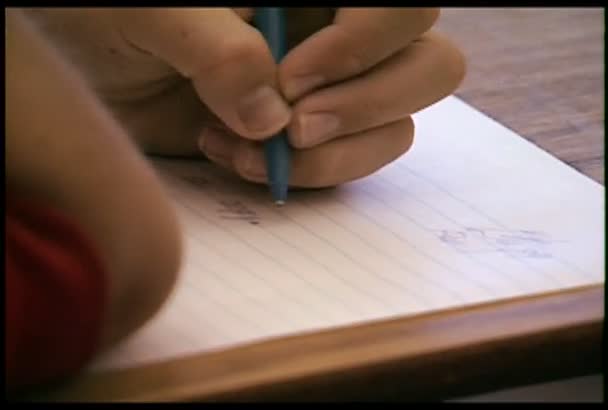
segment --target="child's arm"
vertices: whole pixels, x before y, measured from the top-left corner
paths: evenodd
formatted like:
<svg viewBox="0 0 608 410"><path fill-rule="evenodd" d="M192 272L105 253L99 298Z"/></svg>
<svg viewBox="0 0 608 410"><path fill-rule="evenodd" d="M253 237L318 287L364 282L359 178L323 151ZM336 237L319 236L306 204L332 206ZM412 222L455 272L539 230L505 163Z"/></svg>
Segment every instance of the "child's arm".
<svg viewBox="0 0 608 410"><path fill-rule="evenodd" d="M6 127L6 190L13 212L6 214L7 222L14 223L5 231L7 264L7 319L6 338L11 367L7 368L8 388L41 381L36 366L27 369L33 356L43 361L38 364L52 370L44 377L61 376L63 372L76 370L88 356L65 369L61 338L69 345L79 342L67 339L80 333L83 343L95 343L95 350L103 349L130 333L156 312L167 296L175 280L181 256L181 239L176 218L154 174L131 144L124 132L95 99L75 70L70 67L49 47L20 13L9 9L6 14ZM101 330L87 321L79 322L79 314L90 313L91 321L100 316ZM90 341L90 333L100 334L98 340ZM31 334L38 327L48 333ZM83 291L90 292L91 298L82 298ZM21 374L20 380L10 378Z"/></svg>

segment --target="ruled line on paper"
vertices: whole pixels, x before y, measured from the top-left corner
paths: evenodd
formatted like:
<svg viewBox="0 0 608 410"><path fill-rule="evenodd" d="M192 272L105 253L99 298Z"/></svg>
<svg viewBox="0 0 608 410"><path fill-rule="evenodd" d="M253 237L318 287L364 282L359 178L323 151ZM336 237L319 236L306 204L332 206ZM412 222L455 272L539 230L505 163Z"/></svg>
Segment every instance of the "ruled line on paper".
<svg viewBox="0 0 608 410"><path fill-rule="evenodd" d="M500 255L492 257L494 264L482 264L490 267L496 272L509 277L513 283L518 282L522 290L534 286L529 283L522 287L521 281L530 278L536 280L536 285L544 287L547 282L540 283L540 279L550 279L550 283L554 283L556 288L567 285L571 280L562 278L554 272L561 271L554 266L546 266L542 273L538 269L532 259L545 258L560 263L564 266L574 267L554 252L549 252L547 248L548 244L564 243L568 241L545 238L542 232L515 230L509 228L476 207L437 184L423 177L418 175L426 183L431 184L433 188L447 195L451 199L460 203L475 213L476 217L483 220L474 226L485 226L485 228L473 228L466 226L448 215L428 204L423 204L434 209L437 214L454 223L457 229L451 230L441 230L444 237L449 235L453 237L459 235L465 235L484 239L484 251L502 254L503 261ZM478 261L484 257L483 252L473 248L470 239L463 254L467 257ZM398 181L390 177L390 172L381 176L385 183L394 185L396 190L406 189L403 185L403 173L398 173L402 178ZM523 267L534 274L522 275L512 275L514 263ZM503 240L503 247L490 242L491 235ZM396 166L402 170L417 175L413 170L402 164ZM590 278L590 274L575 266L575 268L581 273ZM387 205L400 212L396 204ZM510 238L512 243L505 247L504 245ZM424 201L412 196L417 202L424 203ZM496 267L497 262L501 264L503 268ZM440 236L441 241L449 242ZM515 251L519 251L518 255L514 255ZM512 259L507 262L503 259Z"/></svg>
<svg viewBox="0 0 608 410"><path fill-rule="evenodd" d="M286 215L285 216L291 221L300 226L309 233L313 234L315 233L308 229L304 225L300 224L295 220ZM334 229L341 229L346 227L344 226L340 226L333 221L332 217L325 214L329 221L334 224ZM287 209L292 209L301 203L298 199L294 199L290 201L290 207ZM338 248L334 245L326 241L329 245L333 247L339 252L344 252L343 250ZM402 283L391 282L392 286L402 286ZM437 282L436 281L433 285L441 288L441 283ZM379 275L375 275L383 278L381 279L388 281L392 280L389 278L383 277ZM410 287L415 288L416 283L409 283ZM350 238L348 243L352 245L353 238ZM312 208L311 209L314 213L319 211ZM273 211L277 208L274 207L270 207ZM458 296L453 293L452 295L457 298ZM277 212L282 213L281 208ZM378 268L378 266L372 266L372 268ZM370 246L370 244L368 243L365 245ZM322 240L318 235L317 237ZM267 207L269 205L263 205ZM378 248L374 248L372 245L372 248L376 249ZM407 292L407 289L404 290ZM369 273L369 271L365 273Z"/></svg>
<svg viewBox="0 0 608 410"><path fill-rule="evenodd" d="M434 106L417 126L419 136L410 153L370 177L334 189L292 193L286 207L273 207L264 188L244 183L205 162L158 160L159 174L174 201L186 233L187 251L184 269L174 295L155 320L97 364L103 368L121 367L202 351L209 351L272 337L474 304L587 284L603 283L602 237L596 229L604 221L598 213L603 196L603 187L580 183L580 177L565 171L565 165L515 138L482 115L452 98ZM577 219L563 228L554 219L562 215ZM543 163L544 174L526 172L526 167ZM448 133L458 132L458 144L449 145ZM526 198L526 204L512 200L517 191ZM431 113L450 118L439 122ZM566 203L554 201L568 194ZM480 193L495 200L484 201Z"/></svg>
<svg viewBox="0 0 608 410"><path fill-rule="evenodd" d="M421 284L411 281L406 285L409 285L409 289L402 283L392 282L392 279L386 277L378 273L378 272L382 270L382 263L377 263L375 266L373 261L371 266L367 265L367 269L364 273L370 274L390 283L393 288L397 287L402 289L407 295L399 295L403 301L403 296L413 296L419 300L417 307L421 306L420 305L429 307L428 302L424 302L424 296L421 300L420 292L416 293L417 288ZM294 223L302 228L307 234L315 234L312 230L308 229L305 225L299 223L288 215L281 211L283 209L276 209L276 207L271 207L264 203L262 206L269 208L274 212L277 212L289 220L290 224ZM326 222L334 223L332 231L335 231L343 228L334 222L330 216L324 215L329 220ZM297 198L290 201L290 205L289 209L293 209L301 203ZM352 272L352 267L343 267L350 275ZM344 254L344 250L332 245L335 250ZM352 246L355 238L348 238L348 244ZM299 233L295 237L301 240L301 233ZM331 275L336 275L339 273L335 272L327 272ZM434 286L441 287L441 283L435 283ZM362 296L368 295L365 291ZM369 246L370 244L366 242L365 246ZM316 268L311 266L311 270ZM322 267L327 270L326 266ZM215 200L219 200L216 196ZM313 213L314 209L312 209Z"/></svg>
<svg viewBox="0 0 608 410"><path fill-rule="evenodd" d="M457 273L464 273L462 272L454 272ZM294 202L295 202L295 201L294 200Z"/></svg>
<svg viewBox="0 0 608 410"><path fill-rule="evenodd" d="M376 245L371 241L365 241L364 237L348 227L348 224L340 224L335 218L320 210L303 201L302 202L310 212L319 214L326 218L332 232L346 231L351 237L338 242L336 237L332 236L331 240L323 239L330 246L340 253L346 255L353 262L366 268L366 272L380 278L395 288L404 290L409 293L413 292L417 299L428 306L430 301L424 295L424 289L420 290L419 286L427 287L433 287L461 301L459 294L444 286L440 282L431 280L418 269L414 268L404 260L395 258L386 250ZM352 249L353 242L362 245L375 253L375 259L356 260L362 254L357 254L357 249ZM400 272L400 275L390 275L386 272ZM384 237L383 243L386 244L388 238ZM378 224L372 226L378 229ZM376 263L379 259L383 263ZM404 246L403 241L399 245ZM349 246L345 246L346 241Z"/></svg>
<svg viewBox="0 0 608 410"><path fill-rule="evenodd" d="M325 280L339 279L342 283L346 284L346 277L350 274L352 280L353 269L357 269L357 267L349 266L345 268L345 272L343 274L339 274L336 272L330 272L327 267L316 263L310 265L306 264L304 270L310 270L310 272L316 272L317 276L322 271L327 273ZM377 301L378 297L370 294L362 289L352 288L359 292L357 302L362 303L366 301L362 298L371 298ZM257 252L262 254L277 264L279 262L275 258L286 255L279 249L275 249L276 255L274 258L259 249L256 249ZM402 290L403 294L398 295L401 301L399 308L404 306L403 302L408 300L404 297L410 292L404 288ZM357 310L357 305L353 305L352 301L350 301L350 305L347 301L343 301L344 306L348 306L356 311L355 313L363 313ZM330 300L336 297L342 297L340 292L344 292L344 289L337 293L332 293ZM335 291L337 290L335 281L332 283L326 283ZM395 289L394 284L390 284L392 287L385 287L385 292ZM281 245L289 245L283 239L277 238L281 243ZM270 235L273 235L268 229L260 228ZM305 281L318 290L318 286L310 283L310 281ZM305 229L304 232L308 234L312 234L312 231ZM302 232L298 232L297 238L301 238ZM303 272L302 275L296 275L300 278L307 273ZM325 296L327 296L327 291L321 291ZM287 217L286 217L290 223L294 221ZM276 207L269 208L276 212ZM314 257L310 260L317 262ZM291 269L290 273L294 273ZM392 306L393 310L396 306ZM368 274L371 272L364 272Z"/></svg>
<svg viewBox="0 0 608 410"><path fill-rule="evenodd" d="M348 276L356 272L360 275L356 277L358 281L368 279L377 280L390 287L388 289L398 290L406 295L413 295L416 299L421 300L421 296L416 293L412 294L411 282L409 288L401 281L397 281L383 274L381 266L375 265L373 272L366 263L367 269L363 269L359 260L358 262L351 252L347 252L344 248L337 246L337 244L330 241L325 237L311 230L306 229L306 227L296 219L290 217L290 221L306 230L325 246L330 248L339 255L343 256L340 260L348 263L341 266L348 266ZM403 268L407 271L403 273L412 273L408 266ZM329 223L333 224L332 227L337 227L334 221L330 218ZM365 245L377 250L371 243L365 243ZM341 275L336 270L332 274ZM285 210L279 210L281 214ZM365 279L361 275L367 276ZM300 200L295 203L297 205ZM355 279L351 276L351 280ZM312 212L315 210L311 208Z"/></svg>
<svg viewBox="0 0 608 410"><path fill-rule="evenodd" d="M365 237L348 226L357 222L358 226L364 225L366 235L383 239L378 241L382 246L375 243L371 238L366 244L385 257L388 258L408 272L420 277L430 285L443 292L442 297L448 296L465 303L465 300L461 286L456 289L440 279L444 276L438 275L437 269L433 270L434 277L427 273L422 269L413 267L412 259L420 257L410 243L404 241L392 231L381 231L385 227L378 224L365 213L358 212L347 205L341 199L337 199L331 206L318 208L309 205L309 208L328 217L334 226L338 226L348 231L360 241L365 241ZM386 278L386 280L398 286L406 286L409 284L394 278ZM427 258L433 264L442 268L431 258ZM344 219L345 215L351 218L348 222ZM408 257L403 258L404 254Z"/></svg>
<svg viewBox="0 0 608 410"><path fill-rule="evenodd" d="M320 296L319 302L325 302L333 305L333 310L327 310L323 313L340 317L349 316L354 312L348 310L351 308L340 298L330 296L331 289L326 289L316 283L312 280L313 276L306 273L304 268L298 267L290 266L287 261L281 260L283 253L274 247L272 252L270 249L265 250L260 246L252 241L247 237L238 236L233 230L228 229L225 231L241 240L252 249L266 258L270 261L274 262L286 277L297 278L302 284L306 284L309 287L315 289L317 295ZM258 232L259 236L262 232Z"/></svg>
<svg viewBox="0 0 608 410"><path fill-rule="evenodd" d="M420 257L428 260L439 269L448 272L453 275L460 275L461 280L466 278L486 294L494 297L498 296L493 288L484 279L473 276L467 269L458 269L434 256L427 250L421 248L409 234L404 234L403 229L409 228L401 226L398 230L396 226L397 222L394 218L390 222L381 221L379 216L373 217L374 214L378 215L382 214L386 219L392 213L396 215L392 209L384 207L381 201L376 200L374 196L366 195L362 195L357 199L361 202L366 201L366 209L356 208L344 202L339 201L347 207L352 209L356 212L360 212L366 216L369 220L374 222L397 237L404 244L411 248ZM375 202L379 207L375 209L369 206ZM416 237L416 241L420 240L421 235ZM460 254L460 259L465 259Z"/></svg>
<svg viewBox="0 0 608 410"><path fill-rule="evenodd" d="M267 264L262 265L262 269L268 269L268 265L275 267L270 272L277 276L279 280L276 281L280 283L281 277L291 279L295 279L296 284L292 288L297 288L303 284L306 288L311 288L318 292L317 288L298 275L296 275L286 270L284 271L280 270L277 272L276 264L272 258L268 258L268 256L259 252L248 243L239 241L238 243L248 249L267 262ZM305 308L313 310L317 310L317 305L316 303L307 303L312 301L310 299L305 302L302 302ZM204 221L213 226L214 224L210 222L203 215L199 221L200 222ZM183 206L196 214L196 211L187 205L183 204ZM298 296L302 293L297 293L294 300L299 301L300 299ZM321 316L327 312L319 311L319 315ZM318 294L316 298L312 299L313 302L316 300L318 303ZM225 234L229 234L229 232L221 230ZM238 261L238 258L234 258L233 261ZM215 228L221 229L215 224ZM228 258L232 255L224 255ZM208 232L212 235L213 231ZM303 290L299 287L300 292ZM237 241L240 238L236 237Z"/></svg>
<svg viewBox="0 0 608 410"><path fill-rule="evenodd" d="M238 259L222 253L220 251L216 253L222 258L224 266L224 271L233 272L244 272L251 277L260 282L259 285L271 290L271 295L275 296L267 298L274 302L278 302L271 314L277 314L277 309L280 309L279 315L284 314L288 315L292 320L296 320L300 323L310 322L313 315L313 321L323 320L325 312L317 308L317 304L305 303L301 297L303 289L297 286L293 286L292 289L298 292L290 292L289 289L282 289L274 285L274 282L266 280L254 271L246 266L238 263ZM251 283L245 275L239 275L238 279L242 281L242 286L246 286ZM203 271L207 271L206 266ZM214 249L210 245L209 248ZM198 235L192 234L196 237Z"/></svg>
<svg viewBox="0 0 608 410"><path fill-rule="evenodd" d="M461 271L459 272L455 272L457 273L461 273L462 274L465 272ZM373 186L371 183L370 186ZM385 205L387 204L382 204ZM389 205L389 207L390 207L390 206ZM414 222L415 222L415 221L414 220ZM495 268L495 270L496 270L496 269Z"/></svg>
<svg viewBox="0 0 608 410"><path fill-rule="evenodd" d="M516 291L523 291L527 288L521 282L521 278L514 274L510 274L509 271L499 268L494 264L484 263L479 256L474 252L462 252L452 249L482 268L488 269L495 274L491 277L495 279L503 278L503 285L511 286ZM428 228L419 221L406 214L399 209L400 200L391 195L395 191L390 192L386 192L392 188L388 188L388 190L383 190L380 196L387 199L382 200L383 205L389 208L401 217L406 219L431 235L436 238L438 237L442 242L451 247L449 243L436 231ZM434 216L441 220L441 224L446 227L452 225L459 229L463 228L461 224L453 218L445 214L431 205L420 200L413 195L408 195L408 200L415 200L421 207L430 209L434 214ZM381 178L380 184L392 184L384 174ZM464 274L463 270L457 270L452 267L457 273ZM449 229L443 229L442 232L453 231ZM393 189L403 189L400 185Z"/></svg>
<svg viewBox="0 0 608 410"><path fill-rule="evenodd" d="M440 185L430 180L404 164L395 164L401 169L415 176L436 189L443 192L450 197L466 206L479 216L481 216L486 219L499 228L509 232L514 232L508 226L479 208L467 201L455 195ZM558 255L552 255L552 257L569 268L573 268L589 278L594 278L591 274L585 270L579 267L575 264L564 259ZM564 240L556 240L554 239L549 242L567 242ZM555 277L553 278L559 281L559 278ZM521 262L525 264L522 260Z"/></svg>
<svg viewBox="0 0 608 410"><path fill-rule="evenodd" d="M228 280L225 275L218 271L210 268L207 263L199 259L194 266L200 267L200 271L205 271L205 278L204 282L197 282L193 281L192 285L202 296L209 295L209 298L214 300L214 294L220 300L219 304L227 310L231 311L240 320L254 324L258 330L262 329L266 326L274 326L285 327L288 323L288 317L280 310L273 309L258 298L253 297L252 294L236 284L233 280ZM266 319L262 322L254 320L258 317L263 317Z"/></svg>

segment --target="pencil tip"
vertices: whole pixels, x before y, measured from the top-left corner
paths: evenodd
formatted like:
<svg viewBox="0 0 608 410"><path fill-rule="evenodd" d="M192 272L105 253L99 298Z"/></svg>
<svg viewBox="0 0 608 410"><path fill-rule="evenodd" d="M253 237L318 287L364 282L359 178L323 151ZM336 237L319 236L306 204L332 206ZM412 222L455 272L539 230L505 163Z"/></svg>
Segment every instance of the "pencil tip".
<svg viewBox="0 0 608 410"><path fill-rule="evenodd" d="M285 184L272 184L270 188L271 188L271 191L272 197L274 201L277 206L281 206L285 204L287 197L287 185Z"/></svg>

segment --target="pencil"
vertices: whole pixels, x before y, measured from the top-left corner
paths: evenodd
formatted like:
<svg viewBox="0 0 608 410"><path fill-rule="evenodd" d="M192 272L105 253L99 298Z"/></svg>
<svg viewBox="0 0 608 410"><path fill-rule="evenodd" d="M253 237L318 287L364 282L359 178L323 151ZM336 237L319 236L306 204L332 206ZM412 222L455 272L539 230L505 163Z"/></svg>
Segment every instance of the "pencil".
<svg viewBox="0 0 608 410"><path fill-rule="evenodd" d="M264 148L269 187L274 200L277 205L283 205L287 198L289 180L291 155L286 133L284 130L267 140L264 144ZM267 42L276 61L279 63L286 53L286 48L285 19L284 12L281 8L273 7L255 8L254 22L257 29L261 31Z"/></svg>

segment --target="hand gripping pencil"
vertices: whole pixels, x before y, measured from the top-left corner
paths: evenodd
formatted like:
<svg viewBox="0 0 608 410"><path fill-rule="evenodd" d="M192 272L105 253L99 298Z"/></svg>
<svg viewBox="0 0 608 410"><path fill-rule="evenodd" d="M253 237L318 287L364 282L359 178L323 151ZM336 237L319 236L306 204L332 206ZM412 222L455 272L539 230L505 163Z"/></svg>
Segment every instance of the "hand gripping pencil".
<svg viewBox="0 0 608 410"><path fill-rule="evenodd" d="M282 205L286 202L289 181L290 167L290 149L285 131L281 131L279 134L271 138L265 142L264 147L265 156L268 179L270 190L274 200L277 205ZM257 29L261 31L267 42L276 61L278 62L283 58L287 51L285 27L285 18L284 11L280 8L270 7L268 8L256 8L254 16L254 22Z"/></svg>

